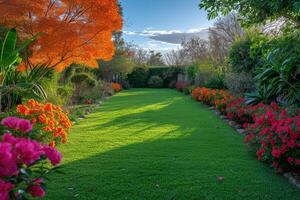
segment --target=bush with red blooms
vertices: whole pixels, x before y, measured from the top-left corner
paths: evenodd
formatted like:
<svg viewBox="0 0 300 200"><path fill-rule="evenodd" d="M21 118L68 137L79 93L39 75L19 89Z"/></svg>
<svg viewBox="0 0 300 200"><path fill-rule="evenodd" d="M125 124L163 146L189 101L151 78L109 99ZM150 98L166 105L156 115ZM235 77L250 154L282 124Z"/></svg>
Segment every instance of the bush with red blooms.
<svg viewBox="0 0 300 200"><path fill-rule="evenodd" d="M45 185L44 180L46 175L56 171L60 168L57 167L61 160L61 155L55 148L48 145L40 143L30 138L34 125L29 120L15 117L7 117L2 120L1 123L3 125L2 130L7 129L10 131L5 131L1 138L0 136L0 200L18 199L22 200L31 197L45 197ZM53 166L49 168L48 162Z"/></svg>
<svg viewBox="0 0 300 200"><path fill-rule="evenodd" d="M247 131L248 133L245 139L245 143L247 143L255 147L257 151L256 152L258 159L272 164L272 166L276 168L278 172L290 171L294 172L298 174L300 173L300 117L299 113L296 115L289 115L286 109L280 108L275 102L270 105L261 105L257 112L253 115L254 123L247 126Z"/></svg>
<svg viewBox="0 0 300 200"><path fill-rule="evenodd" d="M192 94L191 94L193 98L194 99L203 103L210 106L215 106L220 112L225 113L226 109L227 102L233 99L233 95L232 97L228 92L223 90L211 89L203 87L197 87L192 90Z"/></svg>
<svg viewBox="0 0 300 200"><path fill-rule="evenodd" d="M122 88L121 84L117 83L112 83L112 87L114 90L114 92L119 92L123 89Z"/></svg>
<svg viewBox="0 0 300 200"><path fill-rule="evenodd" d="M228 118L229 119L236 122L240 124L249 123L253 123L253 115L257 110L260 106L255 106L247 105L244 98L234 98L230 100L232 101L227 102L226 109L226 114Z"/></svg>
<svg viewBox="0 0 300 200"><path fill-rule="evenodd" d="M182 92L183 92L184 89L188 87L188 83L184 81L177 81L176 84L176 90Z"/></svg>

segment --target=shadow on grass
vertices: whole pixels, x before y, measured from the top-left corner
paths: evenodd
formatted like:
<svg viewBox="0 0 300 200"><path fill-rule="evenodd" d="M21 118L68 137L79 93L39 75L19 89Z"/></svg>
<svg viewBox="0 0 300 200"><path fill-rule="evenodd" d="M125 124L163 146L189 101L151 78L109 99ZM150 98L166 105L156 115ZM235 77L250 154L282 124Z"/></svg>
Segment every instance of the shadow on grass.
<svg viewBox="0 0 300 200"><path fill-rule="evenodd" d="M188 101L187 97L176 94L172 91L163 91L150 90L142 91L138 90L127 93L122 93L105 103L99 112L93 114L82 123L75 127L73 140L83 137L88 137L81 142L75 152L75 144L66 145L66 154L73 155L86 155L67 162L63 165L66 175L56 175L52 177L53 181L49 188L50 193L48 199L123 199L134 200L147 199L151 200L186 199L267 199L273 200L282 199L297 199L300 194L299 190L289 184L283 177L275 175L272 170L255 160L253 156L248 153L242 142L242 138L209 111L196 102ZM224 177L223 181L216 181L219 176ZM87 135L83 136L80 131L86 131ZM97 153L97 148L106 149Z"/></svg>

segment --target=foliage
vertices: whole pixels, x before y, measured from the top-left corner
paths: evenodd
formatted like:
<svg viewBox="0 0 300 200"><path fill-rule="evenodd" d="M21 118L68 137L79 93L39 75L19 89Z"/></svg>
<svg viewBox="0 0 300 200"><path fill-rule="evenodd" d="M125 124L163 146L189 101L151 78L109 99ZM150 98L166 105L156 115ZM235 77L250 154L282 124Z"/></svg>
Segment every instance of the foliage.
<svg viewBox="0 0 300 200"><path fill-rule="evenodd" d="M216 75L211 77L205 82L204 86L208 88L215 89L226 89L225 80L223 79L225 79L224 75Z"/></svg>
<svg viewBox="0 0 300 200"><path fill-rule="evenodd" d="M1 42L0 49L1 47L0 64L1 64L0 69L0 111L5 109L9 111L12 107L21 102L22 98L23 97L46 98L46 94L43 87L42 88L41 80L44 76L50 73L53 70L46 65L29 66L25 72L20 71L17 67L22 60L20 56L20 52L30 45L33 41L34 42L37 36L35 36L30 39L26 40L17 46L17 34L15 29L10 29L12 30L7 31L5 37Z"/></svg>
<svg viewBox="0 0 300 200"><path fill-rule="evenodd" d="M51 145L49 146L54 146L58 143L62 142L66 144L69 131L72 125L72 123L62 109L58 106L54 105L50 103L43 104L36 101L32 99L25 103L17 106L17 114L24 118L25 118L31 121L39 131L30 136L35 140L42 141Z"/></svg>
<svg viewBox="0 0 300 200"><path fill-rule="evenodd" d="M300 144L298 135L300 130L300 113L298 113L298 116L292 116L288 114L286 109L281 108L275 103L273 103L269 106L264 106L262 103L259 109L263 112L255 114L254 123L248 126L248 131L249 133L246 138L244 142L248 143L255 148L258 159L269 163L280 172L292 171L293 172L300 173L300 153L299 148Z"/></svg>
<svg viewBox="0 0 300 200"><path fill-rule="evenodd" d="M114 88L113 88L111 83L107 82L103 81L105 82L102 82L102 96L111 96L115 94L115 92Z"/></svg>
<svg viewBox="0 0 300 200"><path fill-rule="evenodd" d="M231 92L234 94L239 95L243 95L244 93L248 93L254 91L256 88L254 79L251 73L246 72L242 72L238 73L233 72L228 74L227 74L225 78L225 84L226 86L229 90Z"/></svg>
<svg viewBox="0 0 300 200"><path fill-rule="evenodd" d="M250 72L254 73L255 70L260 67L264 64L263 59L262 59L265 53L267 44L267 38L261 34L256 30L251 30L253 31L248 31L246 35L236 40L231 47L229 53L229 63L231 68L233 72Z"/></svg>
<svg viewBox="0 0 300 200"><path fill-rule="evenodd" d="M112 88L114 89L115 93L119 92L123 89L122 88L121 84L117 83L112 83Z"/></svg>
<svg viewBox="0 0 300 200"><path fill-rule="evenodd" d="M48 102L54 103L61 106L65 106L65 105L69 104L74 91L73 85L69 82L68 83L60 84L59 78L60 80L60 74L58 73L54 73L52 76L45 78L42 79L42 85L47 95L45 101Z"/></svg>
<svg viewBox="0 0 300 200"><path fill-rule="evenodd" d="M162 88L163 86L163 81L161 77L159 76L151 76L148 81L148 87L153 88Z"/></svg>
<svg viewBox="0 0 300 200"><path fill-rule="evenodd" d="M128 81L126 80L122 80L120 84L121 84L122 88L126 90L130 89L131 87Z"/></svg>
<svg viewBox="0 0 300 200"><path fill-rule="evenodd" d="M258 89L260 93L263 93L267 100L276 100L282 102L286 104L295 104L299 106L300 104L300 67L300 45L299 47L300 41L300 32L298 31L293 32L293 33L282 36L271 41L272 46L273 50L268 54L266 61L265 66L260 69L258 74L255 78L258 83Z"/></svg>
<svg viewBox="0 0 300 200"><path fill-rule="evenodd" d="M193 65L188 66L186 70L187 75L189 80L191 83L192 84L194 83L196 76L199 70L198 66L197 64L193 64Z"/></svg>
<svg viewBox="0 0 300 200"><path fill-rule="evenodd" d="M294 22L299 26L300 22L300 4L297 0L281 1L265 1L263 4L261 1L253 0L242 1L240 0L202 0L200 4L200 8L202 8L208 11L208 18L211 19L215 18L219 16L225 16L232 12L237 12L245 25L260 24L270 20L276 20L282 17L284 17Z"/></svg>
<svg viewBox="0 0 300 200"><path fill-rule="evenodd" d="M136 68L132 73L128 75L128 80L131 86L135 88L142 88L147 86L147 82L149 74L148 70L144 67L138 67L140 68Z"/></svg>
<svg viewBox="0 0 300 200"><path fill-rule="evenodd" d="M112 58L114 51L113 41L111 40L113 31L120 30L122 26L122 21L118 5L116 0L104 0L98 1L90 0L68 1L70 0L50 1L42 1L37 4L35 0L26 0L21 3L17 1L9 1L0 4L0 12L2 13L1 24L8 27L15 27L18 31L22 39L38 33L43 33L30 50L30 62L35 64L42 63L48 63L49 66L55 67L60 70L73 62L80 63L84 63L90 66L97 67L96 59L103 59L108 60Z"/></svg>
<svg viewBox="0 0 300 200"><path fill-rule="evenodd" d="M130 57L123 55L116 55L114 56L113 56L112 60L108 61L102 61L104 60L99 61L99 68L97 72L98 73L98 77L104 80L111 81L113 81L113 77L114 75L118 75L123 78L124 78L130 73L133 71L135 64L131 61Z"/></svg>

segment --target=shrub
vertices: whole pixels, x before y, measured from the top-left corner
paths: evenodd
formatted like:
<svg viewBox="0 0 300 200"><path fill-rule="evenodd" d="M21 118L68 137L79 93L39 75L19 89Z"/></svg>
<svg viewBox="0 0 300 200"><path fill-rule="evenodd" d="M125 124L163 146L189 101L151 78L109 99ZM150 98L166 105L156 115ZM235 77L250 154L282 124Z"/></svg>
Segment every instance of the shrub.
<svg viewBox="0 0 300 200"><path fill-rule="evenodd" d="M30 136L34 139L45 143L49 143L51 147L54 146L58 143L62 142L66 144L69 131L72 125L72 123L67 116L59 106L54 105L50 103L43 104L36 101L32 99L25 103L17 106L17 114L31 121L39 131Z"/></svg>
<svg viewBox="0 0 300 200"><path fill-rule="evenodd" d="M161 77L157 76L152 76L148 81L148 86L151 88L162 88L163 86L163 81Z"/></svg>
<svg viewBox="0 0 300 200"><path fill-rule="evenodd" d="M122 80L121 83L122 89L123 89L127 90L131 88L131 87L128 81L124 80Z"/></svg>
<svg viewBox="0 0 300 200"><path fill-rule="evenodd" d="M132 73L131 72L128 76L128 80L131 86L135 88L142 88L147 86L147 83L149 72L143 67L135 69Z"/></svg>
<svg viewBox="0 0 300 200"><path fill-rule="evenodd" d="M190 95L191 94L193 89L194 89L193 86L187 86L189 87L185 87L183 90L183 93L186 95Z"/></svg>
<svg viewBox="0 0 300 200"><path fill-rule="evenodd" d="M233 93L233 94L240 95L254 91L256 89L254 79L251 73L246 72L234 73L234 72L227 75L226 74L225 80L225 84L229 91Z"/></svg>
<svg viewBox="0 0 300 200"><path fill-rule="evenodd" d="M230 66L234 73L235 72L249 72L253 73L254 71L262 66L264 62L263 57L267 50L267 37L260 33L256 30L252 30L252 32L248 32L245 36L236 40L231 47L229 53L229 62Z"/></svg>
<svg viewBox="0 0 300 200"><path fill-rule="evenodd" d="M118 83L112 83L112 88L113 88L115 93L120 92L122 90L122 86Z"/></svg>
<svg viewBox="0 0 300 200"><path fill-rule="evenodd" d="M254 123L248 126L248 134L244 142L249 144L255 148L258 159L266 162L271 164L278 172L289 171L296 172L298 175L300 171L300 142L298 136L300 132L300 113L296 116L292 116L287 114L287 110L279 107L276 103L273 103L269 106L261 105L261 112L255 115L254 119Z"/></svg>
<svg viewBox="0 0 300 200"><path fill-rule="evenodd" d="M217 76L213 76L208 79L205 83L204 86L208 88L215 89L226 89L224 78L224 76L222 75L215 75Z"/></svg>
<svg viewBox="0 0 300 200"><path fill-rule="evenodd" d="M177 81L176 86L176 90L181 91L179 92L183 92L183 90L189 85L184 81Z"/></svg>
<svg viewBox="0 0 300 200"><path fill-rule="evenodd" d="M275 39L270 42L273 49L267 57L265 65L259 71L259 73L255 78L258 84L258 92L264 94L268 100L273 101L278 101L285 104L294 104L300 106L300 75L299 71L300 59L300 31L294 31L293 33L287 34Z"/></svg>
<svg viewBox="0 0 300 200"><path fill-rule="evenodd" d="M114 88L113 88L111 83L107 82L103 82L102 89L102 96L111 96L115 94Z"/></svg>
<svg viewBox="0 0 300 200"><path fill-rule="evenodd" d="M229 101L234 98L227 92L223 90L218 90L201 87L197 87L192 90L192 98L203 103L210 106L215 106L220 112L224 113L226 109L226 105L228 101Z"/></svg>

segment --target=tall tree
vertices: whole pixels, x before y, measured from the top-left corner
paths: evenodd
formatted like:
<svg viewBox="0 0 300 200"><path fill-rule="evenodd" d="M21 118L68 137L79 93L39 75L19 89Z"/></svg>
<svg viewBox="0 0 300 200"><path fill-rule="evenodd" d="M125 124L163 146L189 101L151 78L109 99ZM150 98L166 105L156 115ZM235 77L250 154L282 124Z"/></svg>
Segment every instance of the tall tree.
<svg viewBox="0 0 300 200"><path fill-rule="evenodd" d="M122 19L119 6L117 0L21 0L4 0L0 2L0 11L1 15L0 24L9 27L15 27L18 31L19 35L21 39L31 37L38 33L42 33L37 41L31 48L31 57L27 60L31 63L46 63L53 67L61 69L73 62L82 63L96 67L97 65L96 59L103 59L107 60L111 59L114 53L114 46L112 40L112 32L122 28Z"/></svg>
<svg viewBox="0 0 300 200"><path fill-rule="evenodd" d="M214 64L219 66L224 67L225 63L225 60L228 55L230 47L235 40L240 37L244 34L244 31L241 26L237 18L237 14L232 13L227 16L222 18L219 18L214 24L214 26L209 29L209 37L210 55L211 59Z"/></svg>
<svg viewBox="0 0 300 200"><path fill-rule="evenodd" d="M200 7L208 11L208 15L209 19L215 18L221 15L225 16L234 11L238 13L245 25L258 24L263 23L269 20L273 21L283 17L290 20L295 23L299 28L300 24L300 4L299 0L268 0L264 1L260 0L201 0Z"/></svg>

